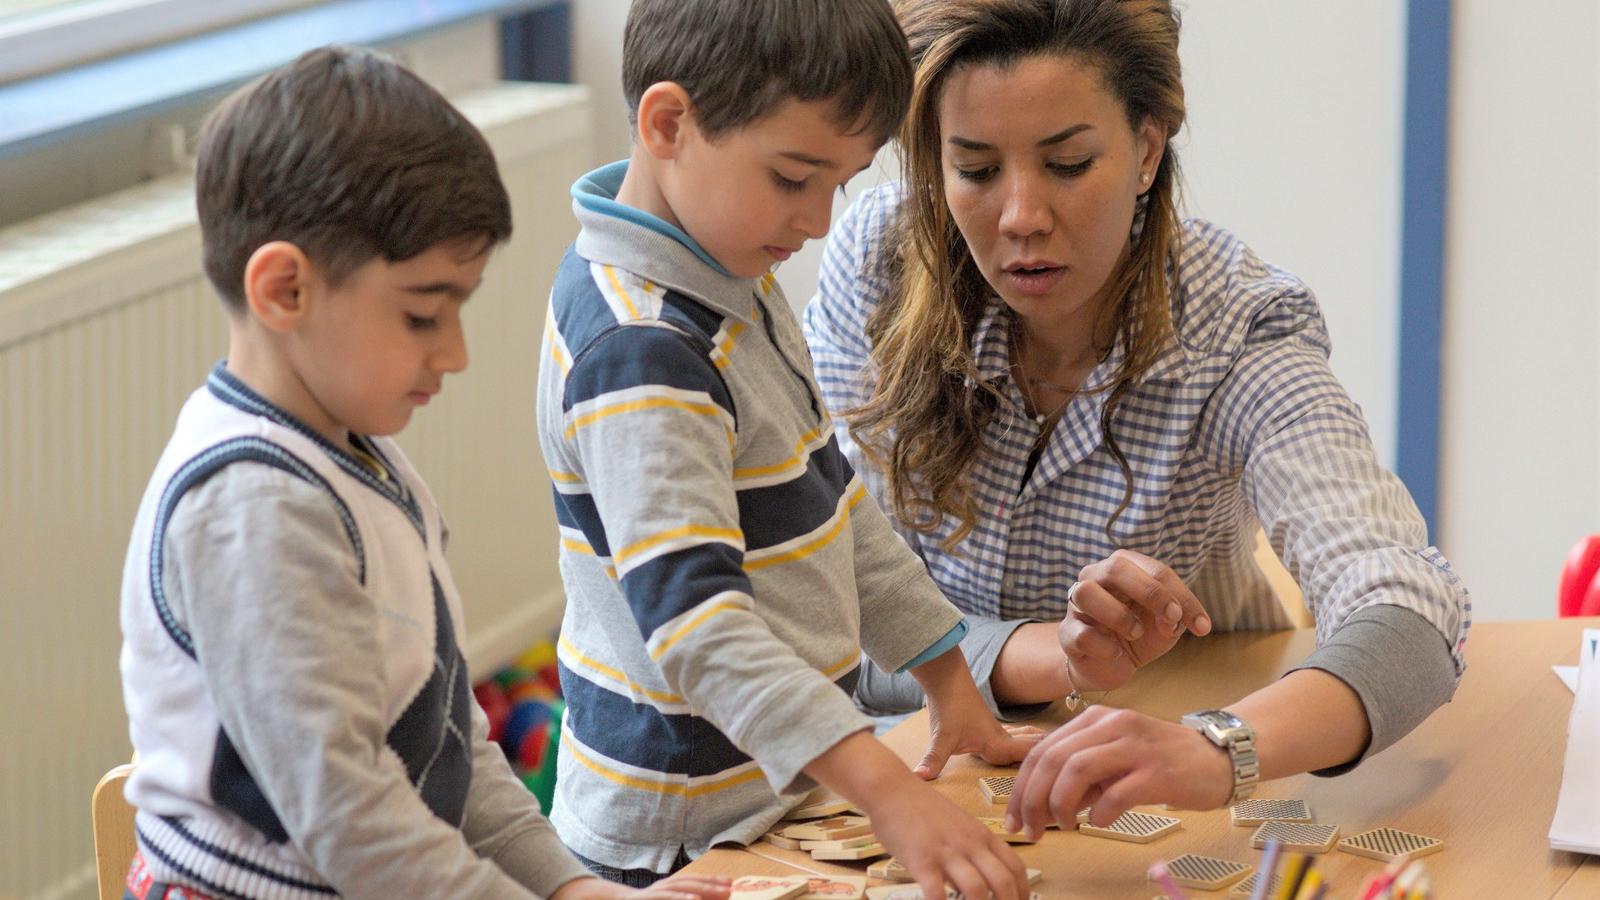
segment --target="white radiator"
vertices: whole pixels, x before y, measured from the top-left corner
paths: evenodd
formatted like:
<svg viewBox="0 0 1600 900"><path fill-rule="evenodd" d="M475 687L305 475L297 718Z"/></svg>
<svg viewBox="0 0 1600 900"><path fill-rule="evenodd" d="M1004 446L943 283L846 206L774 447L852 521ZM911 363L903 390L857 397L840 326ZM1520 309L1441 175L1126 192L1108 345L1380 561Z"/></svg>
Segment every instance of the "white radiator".
<svg viewBox="0 0 1600 900"><path fill-rule="evenodd" d="M0 707L0 897L94 897L89 795L100 774L130 757L117 668L119 584L127 537L146 480L182 402L226 350L225 316L202 275L190 179L177 177L0 232ZM468 654L475 674L483 674L559 623L561 597L548 483L533 429L536 358L551 280L563 250L575 232L567 189L590 160L589 104L582 87L501 84L454 98L493 145L513 200L515 236L490 262L484 285L465 310L471 363L399 438L439 498L452 530L451 561L466 604Z"/></svg>

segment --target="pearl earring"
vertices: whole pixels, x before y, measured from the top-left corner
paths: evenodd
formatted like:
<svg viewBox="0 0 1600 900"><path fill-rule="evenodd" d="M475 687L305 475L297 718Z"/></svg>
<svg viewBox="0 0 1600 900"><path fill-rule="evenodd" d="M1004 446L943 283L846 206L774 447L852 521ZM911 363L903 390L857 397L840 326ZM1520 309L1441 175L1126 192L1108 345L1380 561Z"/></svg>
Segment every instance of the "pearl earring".
<svg viewBox="0 0 1600 900"><path fill-rule="evenodd" d="M1141 174L1141 183L1149 184L1150 179L1150 174L1146 172Z"/></svg>

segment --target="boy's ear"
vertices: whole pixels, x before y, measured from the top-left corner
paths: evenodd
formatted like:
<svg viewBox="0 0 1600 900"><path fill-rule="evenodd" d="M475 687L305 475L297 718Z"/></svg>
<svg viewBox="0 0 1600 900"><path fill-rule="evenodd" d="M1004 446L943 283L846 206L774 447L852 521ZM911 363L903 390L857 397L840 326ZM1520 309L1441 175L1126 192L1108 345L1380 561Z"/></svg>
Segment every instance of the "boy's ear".
<svg viewBox="0 0 1600 900"><path fill-rule="evenodd" d="M314 272L309 260L301 249L291 242L272 241L256 249L247 262L244 274L245 302L250 315L271 331L280 332L294 330L306 314Z"/></svg>
<svg viewBox="0 0 1600 900"><path fill-rule="evenodd" d="M646 89L640 98L637 110L637 137L642 147L653 157L660 159L674 159L682 149L687 129L692 127L693 106L685 89L675 82L657 82Z"/></svg>

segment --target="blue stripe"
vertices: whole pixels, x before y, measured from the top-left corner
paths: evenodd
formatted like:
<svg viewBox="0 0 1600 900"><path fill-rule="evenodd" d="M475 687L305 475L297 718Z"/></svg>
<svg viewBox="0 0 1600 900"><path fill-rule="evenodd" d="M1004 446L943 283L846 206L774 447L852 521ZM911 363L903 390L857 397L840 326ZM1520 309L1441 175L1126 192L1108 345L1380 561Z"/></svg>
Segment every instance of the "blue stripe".
<svg viewBox="0 0 1600 900"><path fill-rule="evenodd" d="M709 344L727 318L689 296L670 289L664 292L661 313L661 319L684 327L686 331L703 336Z"/></svg>
<svg viewBox="0 0 1600 900"><path fill-rule="evenodd" d="M202 839L192 833L186 826L183 819L173 816L161 816L162 820L190 845L228 864L295 889L331 895L335 895L337 891L329 885L306 881L281 874ZM140 835L147 844L151 843L141 830Z"/></svg>
<svg viewBox="0 0 1600 900"><path fill-rule="evenodd" d="M654 772L692 777L708 776L749 762L752 758L737 748L727 737L702 717L684 714L669 715L595 684L561 664L559 670L567 711L563 726L585 745L615 761Z"/></svg>
<svg viewBox="0 0 1600 900"><path fill-rule="evenodd" d="M168 633L186 654L194 659L196 655L191 636L177 621L168 604L163 585L165 532L179 502L186 493L228 465L237 462L256 462L283 471L302 479L325 492L332 501L344 527L358 563L358 579L364 586L366 571L363 541L349 508L333 487L306 463L281 446L260 438L238 438L213 446L178 469L168 483L157 506L150 545L149 573L151 594L159 619Z"/></svg>
<svg viewBox="0 0 1600 900"><path fill-rule="evenodd" d="M136 826L136 837L144 850L149 852L169 868L178 873L191 884L197 885L206 892L215 896L221 900L244 900L241 895L232 892L178 862L175 858L153 842L144 831Z"/></svg>
<svg viewBox="0 0 1600 900"><path fill-rule="evenodd" d="M620 581L624 595L634 615L642 637L648 641L654 632L664 624L713 596L730 590L752 596L752 588L742 568L742 554L734 547L721 543L706 543L661 555L628 572Z"/></svg>
<svg viewBox="0 0 1600 900"><path fill-rule="evenodd" d="M556 326L569 351L581 350L605 332L620 326L616 314L607 303L592 274L589 261L578 255L574 246L569 245L558 267L552 293L552 303Z"/></svg>
<svg viewBox="0 0 1600 900"><path fill-rule="evenodd" d="M735 406L730 392L709 358L710 342L673 329L643 326L617 328L601 336L578 353L564 383L563 409L569 411L577 405L607 393L648 385L657 385L705 393L731 416L735 416Z"/></svg>
<svg viewBox="0 0 1600 900"><path fill-rule="evenodd" d="M1436 532L1440 419L1442 330L1448 119L1452 13L1450 0L1408 0L1407 53L1401 242L1398 414L1396 472L1409 488L1432 534Z"/></svg>
<svg viewBox="0 0 1600 900"><path fill-rule="evenodd" d="M574 494L564 494L552 487L557 522L561 526L580 530L596 554L610 557L611 553L601 518L592 496L588 493Z"/></svg>
<svg viewBox="0 0 1600 900"><path fill-rule="evenodd" d="M837 446L837 438L831 435L827 444L811 454L803 472L789 481L764 487L742 489L737 492L739 522L744 534L747 552L774 546L809 533L821 527L840 510L840 500L854 474Z"/></svg>
<svg viewBox="0 0 1600 900"><path fill-rule="evenodd" d="M648 771L690 777L706 777L748 763L752 759L706 719L688 714L666 714L598 685L558 662L561 685L568 709L563 724L580 742L613 760ZM861 668L855 666L832 682L847 695L853 695Z"/></svg>

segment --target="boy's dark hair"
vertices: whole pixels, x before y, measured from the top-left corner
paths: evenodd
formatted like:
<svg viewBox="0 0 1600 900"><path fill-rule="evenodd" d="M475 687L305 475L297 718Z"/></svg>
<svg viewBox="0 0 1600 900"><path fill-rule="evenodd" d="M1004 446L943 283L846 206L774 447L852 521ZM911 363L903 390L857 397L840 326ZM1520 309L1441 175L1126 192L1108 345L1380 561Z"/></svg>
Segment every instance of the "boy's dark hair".
<svg viewBox="0 0 1600 900"><path fill-rule="evenodd" d="M232 313L244 311L244 269L251 255L264 244L279 239L297 245L334 285L375 256L393 263L413 257L444 240L481 239L486 249L506 240L511 232L511 204L484 136L442 96L407 69L377 53L354 48L329 47L313 50L234 93L206 118L199 137L196 193L206 274Z"/></svg>
<svg viewBox="0 0 1600 900"><path fill-rule="evenodd" d="M632 0L625 28L622 69L624 93L634 122L642 93L655 82L676 82L689 94L698 127L711 140L764 116L785 100L834 100L840 127L853 128L866 116L862 129L886 140L897 130L910 102L912 72L906 40L887 0Z"/></svg>

